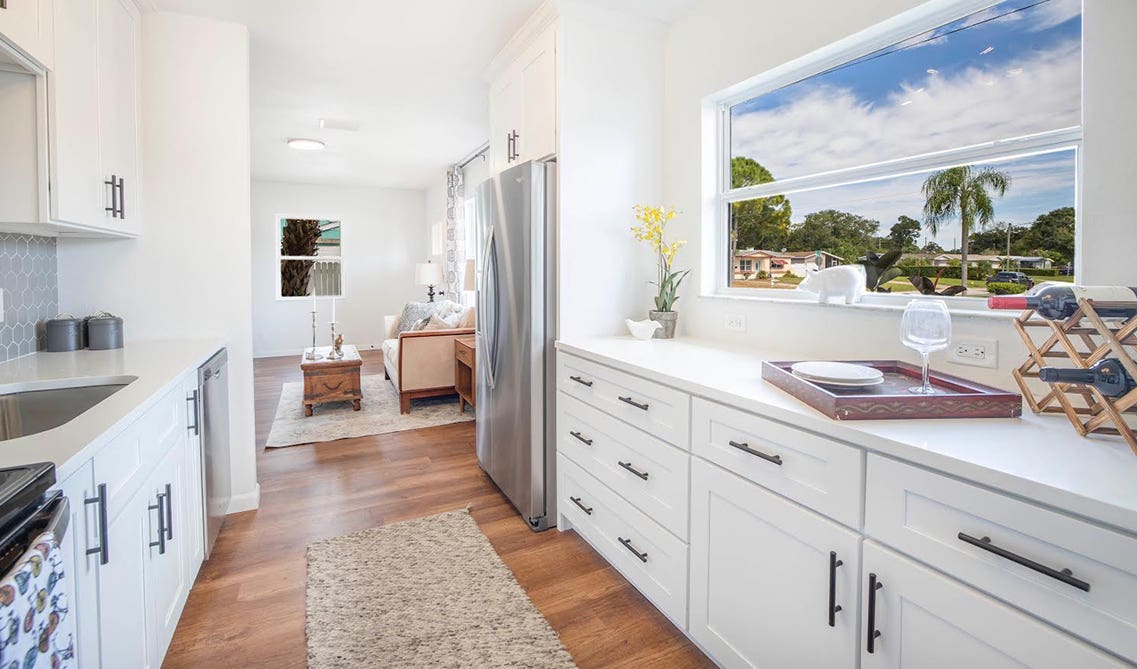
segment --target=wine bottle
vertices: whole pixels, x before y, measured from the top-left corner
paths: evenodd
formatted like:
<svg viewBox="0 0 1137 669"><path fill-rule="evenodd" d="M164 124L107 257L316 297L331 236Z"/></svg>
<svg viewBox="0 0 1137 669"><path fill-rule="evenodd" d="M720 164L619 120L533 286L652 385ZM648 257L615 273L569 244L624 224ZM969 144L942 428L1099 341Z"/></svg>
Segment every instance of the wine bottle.
<svg viewBox="0 0 1137 669"><path fill-rule="evenodd" d="M1070 317L1078 309L1078 299L1094 300L1096 313L1104 319L1127 319L1137 314L1137 288L1114 286L1049 285L1039 288L1034 294L989 297L987 301L988 307L992 309L1012 309L1017 310L1034 309L1038 315L1047 320L1062 320ZM1095 303L1122 303L1111 307L1099 306Z"/></svg>
<svg viewBox="0 0 1137 669"><path fill-rule="evenodd" d="M1044 382L1051 383L1067 383L1092 386L1108 397L1120 397L1135 388L1137 384L1118 359L1114 358L1108 358L1100 361L1089 368L1083 369L1075 369L1048 367L1044 367L1039 370L1039 379Z"/></svg>

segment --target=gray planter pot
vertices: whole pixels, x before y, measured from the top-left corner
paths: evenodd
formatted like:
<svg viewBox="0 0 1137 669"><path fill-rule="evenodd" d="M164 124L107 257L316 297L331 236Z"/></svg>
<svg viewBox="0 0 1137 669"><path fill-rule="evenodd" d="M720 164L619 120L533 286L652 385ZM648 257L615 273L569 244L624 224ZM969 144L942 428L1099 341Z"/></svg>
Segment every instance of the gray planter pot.
<svg viewBox="0 0 1137 669"><path fill-rule="evenodd" d="M653 338L666 339L674 338L678 313L677 311L669 311L665 312L657 311L649 311L649 318L660 323L662 327L654 332Z"/></svg>

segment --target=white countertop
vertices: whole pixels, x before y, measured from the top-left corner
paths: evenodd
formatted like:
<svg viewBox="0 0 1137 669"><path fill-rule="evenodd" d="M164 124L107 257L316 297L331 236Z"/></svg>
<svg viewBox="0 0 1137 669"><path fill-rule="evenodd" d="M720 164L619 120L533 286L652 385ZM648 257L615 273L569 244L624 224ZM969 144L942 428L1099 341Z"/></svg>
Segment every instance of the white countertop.
<svg viewBox="0 0 1137 669"><path fill-rule="evenodd" d="M123 349L104 351L83 350L63 353L41 352L0 363L0 394L56 386L62 381L97 380L114 383L117 377L137 377L126 386L62 426L37 434L0 442L0 468L36 462L55 462L57 480L63 480L97 447L123 430L137 414L156 401L177 382L184 373L199 366L226 344L218 338L128 343Z"/></svg>
<svg viewBox="0 0 1137 669"><path fill-rule="evenodd" d="M761 379L761 361L801 359L790 354L691 339L639 341L627 336L558 341L557 349L623 370L705 398L732 405L800 428L968 480L1067 512L1137 533L1137 458L1120 438L1079 436L1064 416L1036 416L1026 409L1022 419L971 419L836 421Z"/></svg>

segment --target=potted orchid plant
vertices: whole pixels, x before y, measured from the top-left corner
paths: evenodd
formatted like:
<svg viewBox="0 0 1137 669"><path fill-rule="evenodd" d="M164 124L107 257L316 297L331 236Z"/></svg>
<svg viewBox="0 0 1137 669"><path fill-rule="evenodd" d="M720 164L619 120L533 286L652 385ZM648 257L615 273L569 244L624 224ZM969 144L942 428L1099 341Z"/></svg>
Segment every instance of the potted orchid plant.
<svg viewBox="0 0 1137 669"><path fill-rule="evenodd" d="M655 338L673 338L678 314L673 307L679 298L678 289L691 270L673 270L673 263L678 252L687 242L683 240L667 241L666 229L670 221L678 214L673 208L660 206L636 205L634 209L636 218L640 224L631 228L635 239L649 244L656 256L657 264L657 280L650 283L658 288L654 300L655 310L649 311L649 318L660 323L662 327L655 332Z"/></svg>

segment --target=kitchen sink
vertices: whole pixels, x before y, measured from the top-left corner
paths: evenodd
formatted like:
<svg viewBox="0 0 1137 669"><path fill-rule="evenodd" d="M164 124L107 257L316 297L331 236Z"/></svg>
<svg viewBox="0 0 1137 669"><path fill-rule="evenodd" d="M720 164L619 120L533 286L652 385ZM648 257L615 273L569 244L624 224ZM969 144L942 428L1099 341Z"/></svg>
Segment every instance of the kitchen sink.
<svg viewBox="0 0 1137 669"><path fill-rule="evenodd" d="M64 380L0 386L0 441L8 440L40 433L63 425L90 409L138 378L131 376L108 377Z"/></svg>

